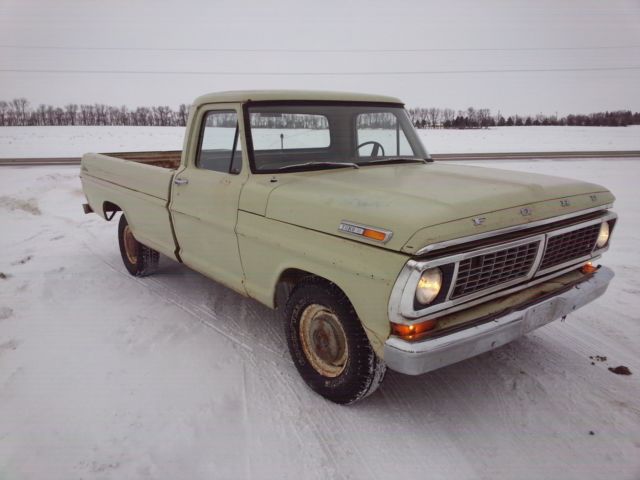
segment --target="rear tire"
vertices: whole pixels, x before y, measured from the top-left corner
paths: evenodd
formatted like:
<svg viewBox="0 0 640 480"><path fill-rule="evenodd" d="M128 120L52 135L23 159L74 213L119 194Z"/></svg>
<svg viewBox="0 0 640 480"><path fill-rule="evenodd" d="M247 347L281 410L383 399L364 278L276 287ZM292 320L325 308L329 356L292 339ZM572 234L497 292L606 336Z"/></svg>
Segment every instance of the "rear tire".
<svg viewBox="0 0 640 480"><path fill-rule="evenodd" d="M122 214L120 218L118 229L118 234L120 250L123 262L131 275L138 277L149 275L155 271L159 262L159 252L148 247L142 244L135 239L124 214Z"/></svg>
<svg viewBox="0 0 640 480"><path fill-rule="evenodd" d="M386 371L386 365L374 352L354 308L344 293L335 285L320 279L311 278L302 282L293 291L287 302L284 313L285 332L292 359L302 378L312 390L331 401L340 404L351 404L363 399L375 391L382 382Z"/></svg>

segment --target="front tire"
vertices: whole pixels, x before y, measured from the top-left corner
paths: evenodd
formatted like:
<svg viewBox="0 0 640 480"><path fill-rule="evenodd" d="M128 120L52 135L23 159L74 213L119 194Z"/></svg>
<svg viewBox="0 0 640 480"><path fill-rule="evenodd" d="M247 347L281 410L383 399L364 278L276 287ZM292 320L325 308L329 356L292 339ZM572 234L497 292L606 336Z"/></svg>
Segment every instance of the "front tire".
<svg viewBox="0 0 640 480"><path fill-rule="evenodd" d="M291 356L302 378L312 390L331 401L340 404L351 404L360 400L374 392L382 382L386 369L385 363L375 354L352 305L344 293L335 285L319 279L305 280L295 288L287 302L284 314L285 331Z"/></svg>
<svg viewBox="0 0 640 480"><path fill-rule="evenodd" d="M159 252L144 245L137 241L134 236L124 214L122 214L120 218L118 229L118 234L120 250L123 262L131 275L138 277L148 275L154 272L159 262Z"/></svg>

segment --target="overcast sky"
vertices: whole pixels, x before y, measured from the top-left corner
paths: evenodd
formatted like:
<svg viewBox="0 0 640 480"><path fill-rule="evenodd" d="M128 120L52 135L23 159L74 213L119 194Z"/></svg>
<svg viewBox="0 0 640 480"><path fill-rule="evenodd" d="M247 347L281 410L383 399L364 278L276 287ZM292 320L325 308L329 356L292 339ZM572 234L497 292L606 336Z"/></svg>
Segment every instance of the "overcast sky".
<svg viewBox="0 0 640 480"><path fill-rule="evenodd" d="M0 0L0 98L27 97L34 103L105 103L130 106L187 103L204 92L235 89L306 88L380 93L401 97L409 106L486 107L508 114L588 112L609 109L640 109L640 0L402 1L247 1L217 2L210 0Z"/></svg>

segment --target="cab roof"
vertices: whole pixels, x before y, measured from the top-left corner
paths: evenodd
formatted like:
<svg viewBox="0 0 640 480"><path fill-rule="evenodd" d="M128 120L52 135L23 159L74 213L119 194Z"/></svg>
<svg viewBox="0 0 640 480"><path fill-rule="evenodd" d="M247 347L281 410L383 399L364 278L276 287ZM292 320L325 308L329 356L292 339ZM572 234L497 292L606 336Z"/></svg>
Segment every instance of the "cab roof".
<svg viewBox="0 0 640 480"><path fill-rule="evenodd" d="M332 101L365 102L404 104L401 100L395 97L347 92L301 90L246 90L244 91L229 91L209 93L198 97L194 102L195 106L212 103L238 102L243 103L251 101Z"/></svg>

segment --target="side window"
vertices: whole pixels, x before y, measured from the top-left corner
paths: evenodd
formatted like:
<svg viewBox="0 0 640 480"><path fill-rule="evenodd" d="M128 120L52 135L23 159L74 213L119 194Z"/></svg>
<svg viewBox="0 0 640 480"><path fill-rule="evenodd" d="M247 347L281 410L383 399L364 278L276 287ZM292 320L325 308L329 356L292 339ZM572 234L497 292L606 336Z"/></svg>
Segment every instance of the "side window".
<svg viewBox="0 0 640 480"><path fill-rule="evenodd" d="M234 110L219 110L206 113L203 121L199 148L195 164L198 168L233 174L239 173L241 168L242 160L237 114Z"/></svg>
<svg viewBox="0 0 640 480"><path fill-rule="evenodd" d="M372 112L358 115L356 124L357 128L357 137L358 145L362 145L362 148L358 149L359 156L371 156L377 150L375 156L384 156L407 155L411 156L415 154L412 149L396 116L389 112Z"/></svg>

